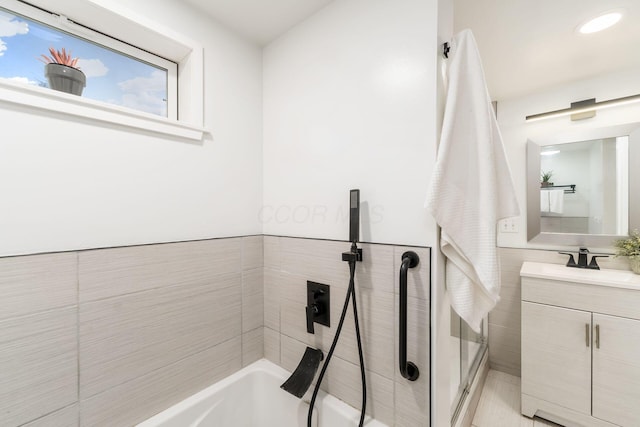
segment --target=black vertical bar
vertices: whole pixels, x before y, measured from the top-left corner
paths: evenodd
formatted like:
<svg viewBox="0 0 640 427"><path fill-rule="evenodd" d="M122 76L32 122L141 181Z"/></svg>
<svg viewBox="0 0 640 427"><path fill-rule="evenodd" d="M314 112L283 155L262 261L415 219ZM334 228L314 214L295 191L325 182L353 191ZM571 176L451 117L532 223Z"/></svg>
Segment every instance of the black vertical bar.
<svg viewBox="0 0 640 427"><path fill-rule="evenodd" d="M408 269L419 265L419 257L414 251L408 251L402 254L402 263L400 269L400 275L399 280L400 284L399 307L399 366L401 375L406 379L414 382L419 376L419 369L413 362L407 361L407 277Z"/></svg>

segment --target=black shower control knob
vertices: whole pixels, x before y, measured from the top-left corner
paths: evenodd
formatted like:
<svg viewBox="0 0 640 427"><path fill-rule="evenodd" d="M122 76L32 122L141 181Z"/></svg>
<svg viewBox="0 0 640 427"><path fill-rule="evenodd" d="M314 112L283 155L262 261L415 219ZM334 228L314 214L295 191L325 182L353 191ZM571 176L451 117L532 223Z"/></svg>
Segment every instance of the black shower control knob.
<svg viewBox="0 0 640 427"><path fill-rule="evenodd" d="M320 314L321 313L321 309L319 303L315 303L311 305L311 310L314 315Z"/></svg>

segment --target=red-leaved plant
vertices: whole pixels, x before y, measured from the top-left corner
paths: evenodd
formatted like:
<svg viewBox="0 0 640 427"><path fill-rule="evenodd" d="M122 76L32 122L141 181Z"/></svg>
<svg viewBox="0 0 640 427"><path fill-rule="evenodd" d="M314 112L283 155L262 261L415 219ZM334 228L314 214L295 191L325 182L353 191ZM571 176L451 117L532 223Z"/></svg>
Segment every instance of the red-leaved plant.
<svg viewBox="0 0 640 427"><path fill-rule="evenodd" d="M77 64L79 58L73 58L70 52L67 52L63 47L60 51L50 46L49 51L52 56L41 55L42 57L40 60L46 64L54 63L68 66L73 68L80 69Z"/></svg>

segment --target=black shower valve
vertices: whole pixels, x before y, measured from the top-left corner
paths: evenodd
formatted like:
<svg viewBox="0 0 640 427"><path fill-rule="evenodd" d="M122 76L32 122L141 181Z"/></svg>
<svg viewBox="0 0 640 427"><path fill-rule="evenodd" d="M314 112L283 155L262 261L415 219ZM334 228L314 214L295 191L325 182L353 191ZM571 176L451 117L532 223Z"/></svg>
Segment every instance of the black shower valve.
<svg viewBox="0 0 640 427"><path fill-rule="evenodd" d="M306 313L306 320L307 332L312 334L315 333L314 323L318 323L330 327L330 293L328 285L307 281L307 305L305 309Z"/></svg>

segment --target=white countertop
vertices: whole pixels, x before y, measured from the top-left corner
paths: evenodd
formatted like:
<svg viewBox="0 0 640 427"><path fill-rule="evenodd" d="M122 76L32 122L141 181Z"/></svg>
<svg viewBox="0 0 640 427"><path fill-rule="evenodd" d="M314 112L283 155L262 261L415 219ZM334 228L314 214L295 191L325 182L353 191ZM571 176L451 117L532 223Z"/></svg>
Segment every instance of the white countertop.
<svg viewBox="0 0 640 427"><path fill-rule="evenodd" d="M580 268L567 267L563 265L532 262L524 262L520 272L520 277L526 277L578 283L640 290L640 275L635 274L631 271L606 269L596 270Z"/></svg>

